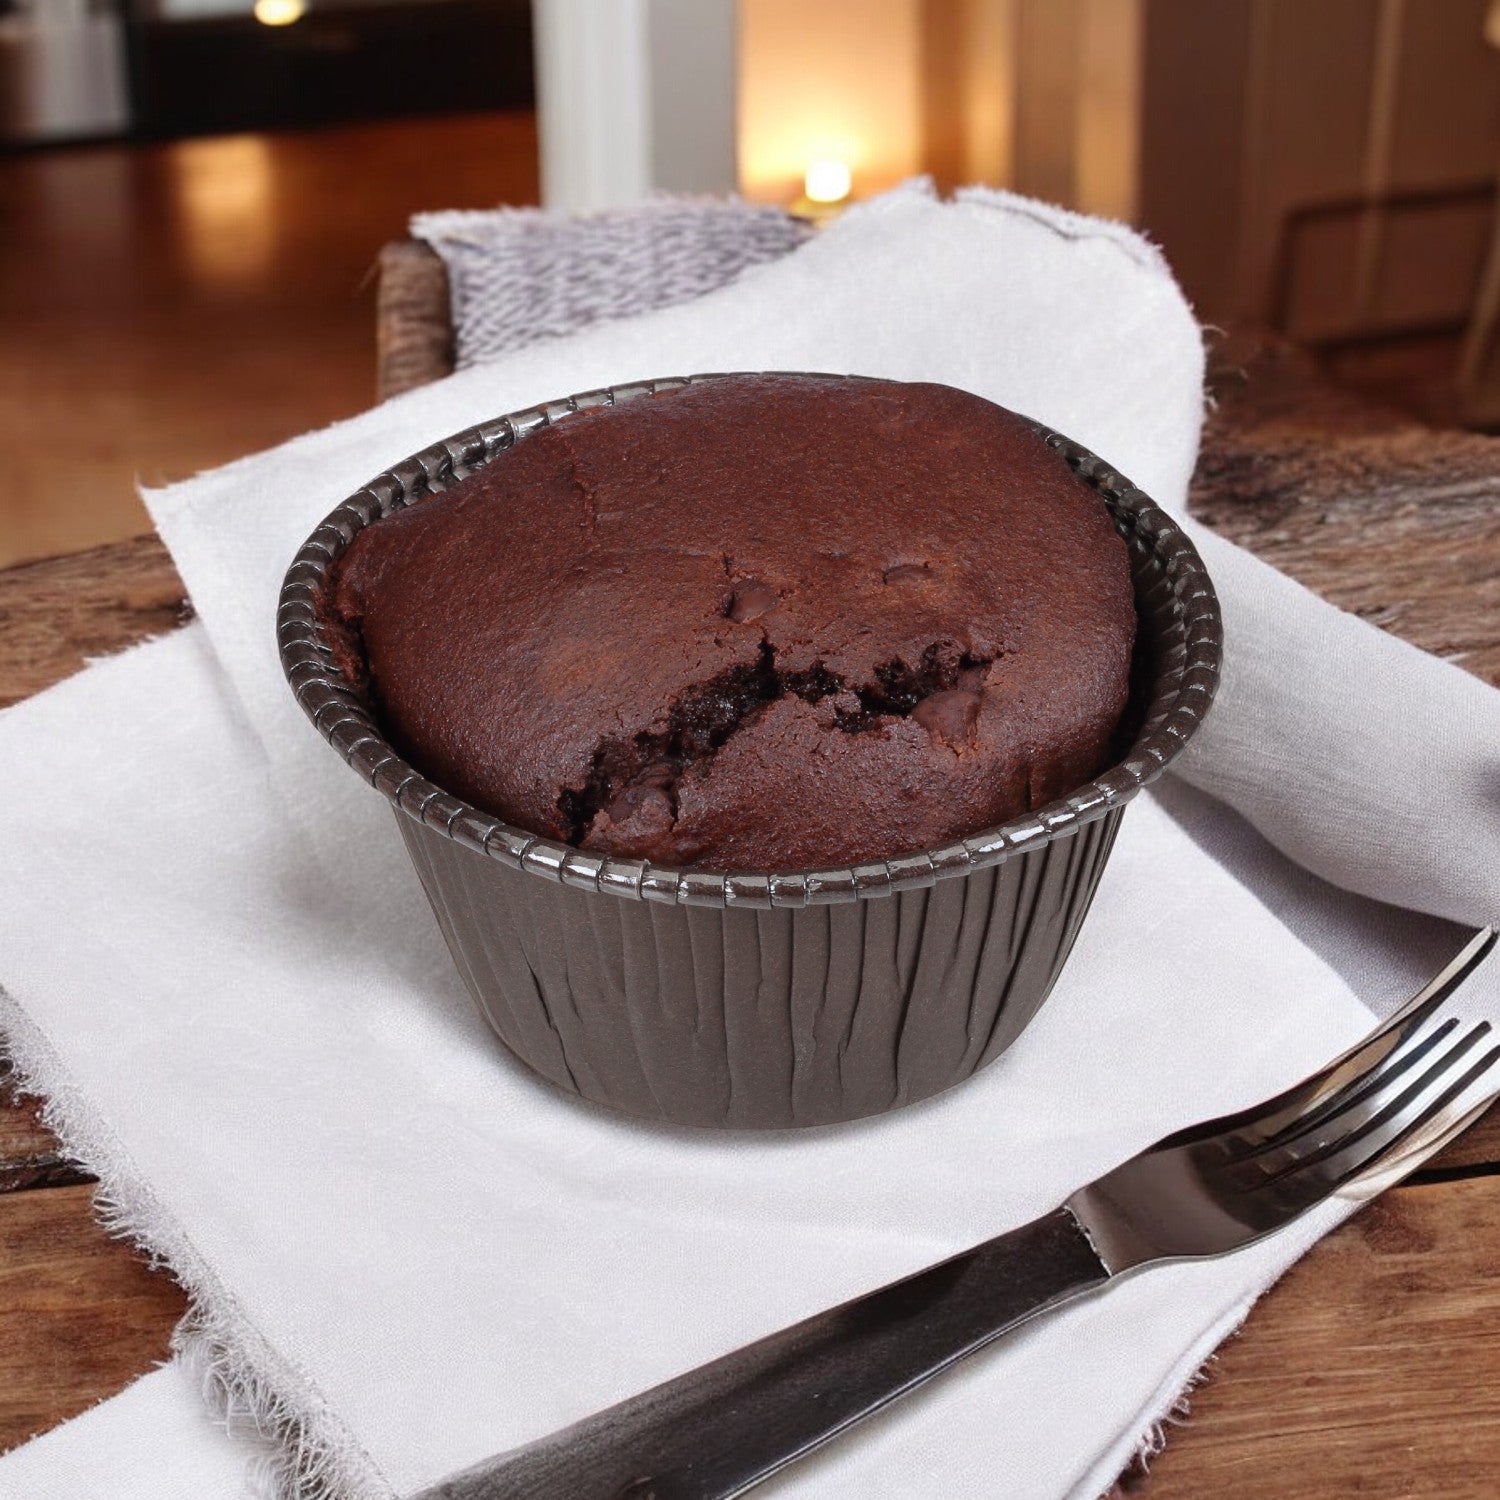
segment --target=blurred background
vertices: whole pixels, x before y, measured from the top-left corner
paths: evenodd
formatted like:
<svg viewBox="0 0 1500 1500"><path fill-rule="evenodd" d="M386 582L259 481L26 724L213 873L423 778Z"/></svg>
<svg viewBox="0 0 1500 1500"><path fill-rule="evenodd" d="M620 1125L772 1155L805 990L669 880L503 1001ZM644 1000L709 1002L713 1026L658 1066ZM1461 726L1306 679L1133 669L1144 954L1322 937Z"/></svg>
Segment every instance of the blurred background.
<svg viewBox="0 0 1500 1500"><path fill-rule="evenodd" d="M356 412L375 398L375 257L418 210L537 204L580 211L631 202L653 191L734 193L817 217L922 172L946 189L971 181L1001 186L1140 225L1162 245L1202 319L1235 330L1272 330L1311 350L1335 378L1441 425L1500 426L1496 175L1500 164L1500 5L1484 0L205 0L0 0L0 449L8 460L0 504L0 566L116 540L147 529L134 484L159 484Z"/></svg>

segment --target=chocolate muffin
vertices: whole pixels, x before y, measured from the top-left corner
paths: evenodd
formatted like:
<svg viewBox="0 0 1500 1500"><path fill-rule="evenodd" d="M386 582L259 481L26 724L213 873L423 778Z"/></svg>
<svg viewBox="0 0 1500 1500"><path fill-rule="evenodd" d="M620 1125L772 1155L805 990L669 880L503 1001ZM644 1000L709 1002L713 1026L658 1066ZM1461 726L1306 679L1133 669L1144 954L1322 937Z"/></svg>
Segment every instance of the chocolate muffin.
<svg viewBox="0 0 1500 1500"><path fill-rule="evenodd" d="M341 666L367 687L392 744L431 780L507 823L590 850L682 867L745 871L840 866L935 846L1010 819L1064 795L1104 767L1126 702L1136 621L1126 550L1098 496L1015 413L944 385L751 374L713 380L574 415L538 431L448 491L362 530L342 557L322 606L342 638Z"/></svg>

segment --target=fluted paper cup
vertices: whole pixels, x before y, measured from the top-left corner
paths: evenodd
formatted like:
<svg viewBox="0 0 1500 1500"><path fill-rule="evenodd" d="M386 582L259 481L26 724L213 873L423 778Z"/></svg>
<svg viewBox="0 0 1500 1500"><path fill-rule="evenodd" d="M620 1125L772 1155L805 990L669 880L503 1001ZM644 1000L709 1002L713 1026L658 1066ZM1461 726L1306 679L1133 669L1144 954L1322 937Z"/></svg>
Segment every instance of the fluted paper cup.
<svg viewBox="0 0 1500 1500"><path fill-rule="evenodd" d="M288 570L277 615L281 662L298 701L329 744L389 802L461 977L498 1036L521 1061L560 1088L643 1119L701 1126L767 1128L821 1125L881 1113L951 1088L1003 1053L1049 994L1084 921L1128 801L1162 772L1202 722L1217 686L1221 638L1217 600L1198 554L1167 513L1083 447L1039 425L1035 430L1097 491L1129 549L1139 624L1128 748L1116 763L1066 797L1012 822L934 848L829 870L749 873L680 870L586 852L512 827L431 783L388 744L367 697L337 669L320 601L335 563L361 528L450 487L543 427L593 406L622 403L716 375L643 382L582 394L484 422L394 465L340 505L313 533Z"/></svg>

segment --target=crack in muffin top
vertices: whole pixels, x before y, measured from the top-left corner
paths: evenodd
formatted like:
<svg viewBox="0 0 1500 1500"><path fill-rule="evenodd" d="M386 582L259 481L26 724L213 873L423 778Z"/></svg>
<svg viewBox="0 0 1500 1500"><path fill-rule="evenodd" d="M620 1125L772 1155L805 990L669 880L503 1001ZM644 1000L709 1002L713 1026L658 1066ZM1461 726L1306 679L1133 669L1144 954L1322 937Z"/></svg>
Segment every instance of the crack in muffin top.
<svg viewBox="0 0 1500 1500"><path fill-rule="evenodd" d="M793 870L891 857L980 831L1064 795L1104 767L1127 698L1136 621L1127 553L1100 498L1018 415L952 387L837 377L730 376L572 415L536 432L454 487L362 530L335 568L323 611L343 631L342 666L367 687L392 744L431 780L507 823L588 849L692 869Z"/></svg>

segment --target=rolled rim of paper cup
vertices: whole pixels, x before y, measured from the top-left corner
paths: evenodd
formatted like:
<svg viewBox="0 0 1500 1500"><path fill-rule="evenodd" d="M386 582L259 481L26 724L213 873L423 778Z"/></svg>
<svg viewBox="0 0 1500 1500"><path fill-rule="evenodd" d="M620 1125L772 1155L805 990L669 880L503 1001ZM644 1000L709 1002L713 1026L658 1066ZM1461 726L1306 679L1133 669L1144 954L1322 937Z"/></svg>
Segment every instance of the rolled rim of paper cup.
<svg viewBox="0 0 1500 1500"><path fill-rule="evenodd" d="M527 832L482 811L433 783L401 757L386 740L367 697L337 666L327 618L319 606L336 562L359 531L381 518L442 492L497 459L537 430L598 406L619 404L725 376L704 374L636 382L566 397L477 424L386 469L337 507L304 542L285 576L277 617L279 658L298 703L332 747L403 814L466 847L533 876L587 891L676 905L770 908L859 901L968 874L1062 839L1120 807L1162 774L1203 722L1218 686L1223 630L1217 598L1200 555L1170 515L1090 450L1037 422L1032 427L1100 496L1128 547L1138 618L1137 669L1128 716L1138 723L1121 758L1072 793L1020 818L926 850L836 868L783 872L724 872L670 868L646 861L595 854ZM807 381L850 377L808 372L769 372Z"/></svg>

